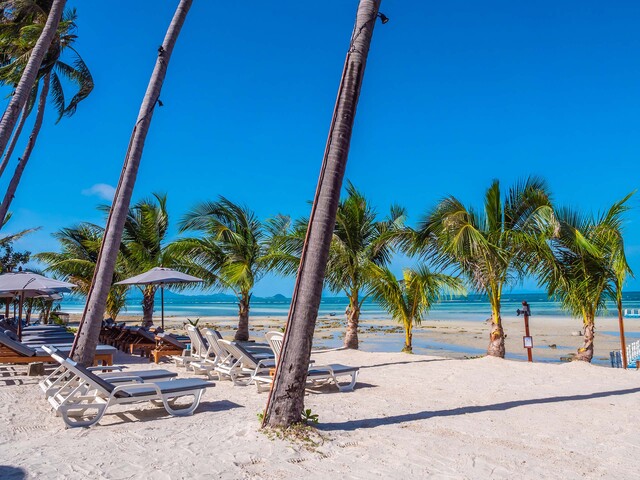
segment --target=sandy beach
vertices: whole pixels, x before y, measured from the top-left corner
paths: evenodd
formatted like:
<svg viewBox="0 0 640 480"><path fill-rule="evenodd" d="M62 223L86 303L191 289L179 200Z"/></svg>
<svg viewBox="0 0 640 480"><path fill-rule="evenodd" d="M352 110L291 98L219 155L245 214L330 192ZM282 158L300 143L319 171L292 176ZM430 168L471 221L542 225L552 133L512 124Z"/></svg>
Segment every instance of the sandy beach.
<svg viewBox="0 0 640 480"><path fill-rule="evenodd" d="M577 362L567 364L529 363L489 358L458 360L430 356L350 351L336 351L313 355L318 363L338 362L362 367L356 390L344 394L332 389L306 397L306 406L319 416L317 445L310 447L269 437L259 431L258 415L268 395L257 393L254 386L239 387L223 380L207 391L197 412L192 417L174 418L150 404L128 407L115 407L92 429L65 429L62 420L54 416L37 384L40 378L23 376L4 370L0 385L0 476L4 479L38 478L101 479L166 479L199 478L247 479L326 478L334 474L347 479L389 478L498 479L527 478L634 478L637 473L636 451L640 444L638 372L611 369ZM161 366L178 371L182 377L191 375L166 363ZM131 357L120 355L119 361L131 361ZM147 362L135 368L153 368Z"/></svg>

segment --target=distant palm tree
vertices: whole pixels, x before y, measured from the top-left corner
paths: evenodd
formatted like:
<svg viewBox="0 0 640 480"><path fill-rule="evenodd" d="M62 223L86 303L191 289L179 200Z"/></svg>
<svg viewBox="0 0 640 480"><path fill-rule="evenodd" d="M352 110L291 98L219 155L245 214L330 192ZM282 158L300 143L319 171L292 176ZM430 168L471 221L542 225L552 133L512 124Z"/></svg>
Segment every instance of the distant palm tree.
<svg viewBox="0 0 640 480"><path fill-rule="evenodd" d="M286 228L286 222L264 224L247 208L236 204L221 196L217 202L205 202L196 206L186 214L180 225L180 232L196 232L203 235L199 237L177 239L168 249L178 267L187 272L204 280L203 286L223 290L232 290L238 299L238 309L239 319L235 339L241 341L249 340L249 314L252 291L256 282L272 268L272 239L282 233L281 228Z"/></svg>
<svg viewBox="0 0 640 480"><path fill-rule="evenodd" d="M64 10L65 0L51 0L50 7L43 27L25 65L10 101L0 121L0 155L4 152L19 116L27 103L28 98L31 93L43 61L56 34L58 26ZM31 15L30 9L23 13L21 7L25 5L32 7L39 5L38 0L9 0L2 3L0 10L2 21L0 26L11 38L12 34L9 30L8 34L5 29L22 28L22 15ZM0 61L7 63L12 57L0 52ZM29 36L30 31L24 32Z"/></svg>
<svg viewBox="0 0 640 480"><path fill-rule="evenodd" d="M401 280L396 279L395 275L387 268L374 267L374 279L371 283L371 290L374 298L391 316L402 324L405 331L405 344L402 351L408 353L412 353L412 330L414 325L419 325L434 303L440 299L442 294L464 294L465 290L460 279L441 273L432 273L426 266L419 266L415 269L407 268L403 270L403 276Z"/></svg>
<svg viewBox="0 0 640 480"><path fill-rule="evenodd" d="M172 53L181 29L192 4L192 0L180 0L162 44L158 50L158 56L133 130L107 223L96 269L74 345L70 355L81 364L88 365L93 361L108 297L120 247L122 236L145 143L155 108L159 101L160 94Z"/></svg>
<svg viewBox="0 0 640 480"><path fill-rule="evenodd" d="M61 252L41 252L33 257L47 265L45 272L50 272L61 278L77 285L76 292L86 296L89 291L95 268L103 235L103 228L89 223L82 223L77 226L63 229L53 234L60 244ZM125 305L127 287L113 285L109 292L106 304L106 312L114 321ZM126 278L126 265L121 255L119 255L118 266L114 273L112 283Z"/></svg>
<svg viewBox="0 0 640 480"><path fill-rule="evenodd" d="M165 266L171 267L171 259L167 252L166 238L168 233L169 223L169 216L167 210L167 195L154 193L151 198L141 200L131 207L126 219L122 237L121 254L126 276L134 276L145 272L155 267ZM157 285L138 286L143 295L142 305L143 315L143 325L150 326L153 322L154 301ZM102 206L102 210L108 212L110 206Z"/></svg>
<svg viewBox="0 0 640 480"><path fill-rule="evenodd" d="M598 217L590 217L568 208L558 209L555 214L557 221L554 234L545 243L541 243L537 258L537 272L540 285L546 287L550 296L558 299L564 309L583 320L584 334L583 346L579 348L575 359L590 362L593 356L593 350L596 315L605 308L606 297L621 298L621 285L625 275L630 272L624 253L622 230L623 215L628 209L626 203L632 194L615 203L610 209Z"/></svg>
<svg viewBox="0 0 640 480"><path fill-rule="evenodd" d="M504 335L501 316L501 298L504 288L509 286L527 271L526 254L532 250L531 244L541 232L545 231L553 216L548 190L544 180L531 177L515 184L502 199L499 182L495 180L486 192L482 213L464 206L461 201L452 196L445 198L429 213L418 229L416 240L416 250L429 257L440 267L452 267L463 275L474 290L487 295L492 310L490 340L487 352L491 356L505 357Z"/></svg>
<svg viewBox="0 0 640 480"><path fill-rule="evenodd" d="M42 86L37 107L35 122L24 152L17 165L0 207L0 219L7 212L15 195L23 173L33 151L43 121L47 97L51 91L51 97L58 113L58 121L64 116L71 116L76 111L78 104L88 96L94 88L93 79L88 68L76 50L72 46L77 37L75 33L77 12L73 9L66 12L59 24L57 33L38 72L38 76L15 133L0 166L0 177L6 168L26 119L36 102L41 82ZM0 35L0 51L3 55L16 58L0 68L0 83L17 86L43 27L43 23L48 14L49 3L37 2L27 0L26 4L30 14L23 17L20 32L25 32L10 44L11 37ZM61 76L77 86L77 92L70 101L66 102L61 80ZM70 52L69 60L61 60L64 52Z"/></svg>
<svg viewBox="0 0 640 480"><path fill-rule="evenodd" d="M350 181L346 188L347 197L340 201L336 215L336 221L325 274L325 283L334 293L344 292L350 302L346 310L347 328L344 343L345 348L358 349L358 329L361 307L369 295L365 292L373 279L373 266L383 267L390 262L395 243L398 239L406 217L405 209L397 206L391 206L389 215L382 220L377 220L377 213L373 207ZM292 274L297 270L308 221L301 218L289 233L287 239L283 239L281 247L274 249L274 257L277 261L277 268L281 273ZM282 254L281 258L277 257L278 253Z"/></svg>

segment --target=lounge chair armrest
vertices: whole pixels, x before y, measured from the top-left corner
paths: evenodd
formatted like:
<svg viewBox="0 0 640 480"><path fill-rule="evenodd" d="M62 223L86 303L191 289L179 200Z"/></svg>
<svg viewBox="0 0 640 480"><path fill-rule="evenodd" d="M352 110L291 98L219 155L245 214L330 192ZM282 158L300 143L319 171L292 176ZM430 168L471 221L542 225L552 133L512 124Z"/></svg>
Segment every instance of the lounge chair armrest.
<svg viewBox="0 0 640 480"><path fill-rule="evenodd" d="M113 365L109 366L98 366L88 367L87 370L92 371L99 371L114 370L121 371L124 369L128 368L127 366L123 365Z"/></svg>
<svg viewBox="0 0 640 480"><path fill-rule="evenodd" d="M111 394L111 398L121 391L125 390L129 391L137 389L144 389L153 388L158 395L162 395L159 386L153 383L143 383L139 384L134 384L120 385L115 387Z"/></svg>
<svg viewBox="0 0 640 480"><path fill-rule="evenodd" d="M143 379L141 377L132 375L130 376L126 376L110 377L106 375L101 378L111 383L133 382L140 383L145 383Z"/></svg>

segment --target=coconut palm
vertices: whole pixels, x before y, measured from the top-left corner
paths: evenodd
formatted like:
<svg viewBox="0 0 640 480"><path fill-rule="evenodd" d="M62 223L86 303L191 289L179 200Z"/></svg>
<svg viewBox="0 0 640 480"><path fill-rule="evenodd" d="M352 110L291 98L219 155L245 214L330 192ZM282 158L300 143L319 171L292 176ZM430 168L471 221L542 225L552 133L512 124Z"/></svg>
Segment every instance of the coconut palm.
<svg viewBox="0 0 640 480"><path fill-rule="evenodd" d="M605 307L606 297L620 298L622 282L630 270L625 258L622 231L623 214L628 210L626 203L632 194L617 202L603 214L597 217L588 216L569 208L558 209L555 214L556 219L555 232L546 242L541 243L537 256L536 268L540 285L546 287L550 297L558 299L564 309L583 320L584 336L583 343L574 359L590 362L593 356L595 325L595 318Z"/></svg>
<svg viewBox="0 0 640 480"><path fill-rule="evenodd" d="M167 210L167 195L154 193L151 198L142 199L130 208L126 219L122 237L121 252L124 273L128 276L138 275L158 266L171 266L171 259L167 252L167 245L166 240L169 224L169 218ZM154 302L157 285L135 286L140 289L142 294L143 325L151 325L153 321ZM101 206L102 210L108 213L110 206Z"/></svg>
<svg viewBox="0 0 640 480"><path fill-rule="evenodd" d="M300 415L303 410L306 379L311 351L311 345L321 298L325 271L331 244L356 111L375 23L381 0L360 0L352 37L345 63L318 184L310 218L309 227L302 255L281 354L263 419L263 425L287 427L300 420Z"/></svg>
<svg viewBox="0 0 640 480"><path fill-rule="evenodd" d="M53 234L60 244L60 252L42 252L33 256L47 265L45 272L49 272L64 280L71 282L77 285L75 292L85 296L89 293L103 235L103 229L96 225L88 223L82 223L74 227L65 228ZM106 311L109 316L115 320L125 304L126 292L126 287L113 285L108 293ZM114 272L112 283L122 280L126 277L127 273L122 255L119 255L118 267Z"/></svg>
<svg viewBox="0 0 640 480"><path fill-rule="evenodd" d="M546 184L542 179L530 177L513 185L503 199L498 181L494 180L485 194L483 212L465 207L461 201L451 195L437 204L418 228L415 247L417 251L429 257L440 267L451 267L464 276L473 290L487 295L492 310L490 340L487 352L491 356L505 357L504 336L501 315L501 298L503 290L519 279L526 271L525 254L531 250L532 238L544 231L553 217L553 213Z"/></svg>
<svg viewBox="0 0 640 480"><path fill-rule="evenodd" d="M129 148L126 154L118 186L106 226L100 253L91 287L72 353L73 358L81 364L87 365L92 363L106 306L106 302L112 282L123 232L146 139L155 107L158 102L170 59L178 37L193 0L180 0L163 42L159 49L153 73L151 77L130 139Z"/></svg>
<svg viewBox="0 0 640 480"><path fill-rule="evenodd" d="M419 325L434 303L440 299L442 294L460 294L465 293L462 283L459 279L442 273L433 273L425 266L404 269L402 279L398 280L388 267L382 268L375 266L372 269L371 291L376 301L395 319L402 324L405 332L405 343L402 351L406 353L412 353L412 334L413 326Z"/></svg>
<svg viewBox="0 0 640 480"><path fill-rule="evenodd" d="M244 341L249 340L249 321L250 303L254 286L261 277L272 269L272 238L280 236L287 223L282 221L262 223L251 210L243 206L238 205L221 196L217 202L205 202L197 205L185 215L180 225L180 232L195 232L202 236L176 240L168 249L174 260L176 266L190 274L203 279L203 287L233 291L238 299L238 326L235 336L235 340Z"/></svg>
<svg viewBox="0 0 640 480"><path fill-rule="evenodd" d="M0 121L0 154L4 153L19 116L26 104L38 76L39 70L56 34L58 26L64 10L65 0L51 0L50 7L42 29L25 64L14 92L8 105ZM2 3L0 10L2 17L0 24L4 26L15 22L14 28L22 28L22 15L31 15L30 10L22 10L23 5L37 5L37 0L9 0ZM15 57L2 53L0 59L4 63ZM27 29L24 33L29 37L33 38L31 34L32 29Z"/></svg>
<svg viewBox="0 0 640 480"><path fill-rule="evenodd" d="M0 166L0 176L7 165L27 117L31 111L39 92L35 122L24 152L17 165L0 207L0 218L7 212L15 195L23 173L33 151L43 121L47 98L49 93L57 111L58 121L64 116L71 116L76 110L79 103L88 97L93 89L93 80L88 68L79 54L73 47L76 37L75 33L77 16L74 8L66 12L59 24L57 34L52 42L41 66L29 100L26 105L16 131ZM26 24L19 30L24 33L13 44L9 43L10 37L0 35L0 51L6 56L16 58L0 68L0 82L11 85L17 85L43 26L43 22L48 14L49 2L26 0L27 9L32 13L21 20ZM61 78L75 85L77 91L67 104Z"/></svg>
<svg viewBox="0 0 640 480"><path fill-rule="evenodd" d="M384 220L378 220L376 210L356 188L349 181L346 188L346 197L340 201L336 215L336 222L328 258L325 277L325 285L335 293L345 292L349 302L346 312L347 328L344 343L345 348L358 349L358 326L362 304L367 298L366 290L372 280L372 266L386 266L390 261L394 245L402 230L406 214L403 208L392 206L389 214ZM298 266L308 221L301 218L282 243L281 247L274 249L274 259L278 261L276 268L283 273L294 273Z"/></svg>

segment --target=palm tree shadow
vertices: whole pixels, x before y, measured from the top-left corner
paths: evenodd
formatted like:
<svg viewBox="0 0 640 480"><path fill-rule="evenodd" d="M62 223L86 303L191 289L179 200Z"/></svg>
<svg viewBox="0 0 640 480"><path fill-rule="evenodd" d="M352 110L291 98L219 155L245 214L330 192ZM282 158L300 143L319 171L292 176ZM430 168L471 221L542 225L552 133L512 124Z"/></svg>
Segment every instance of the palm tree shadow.
<svg viewBox="0 0 640 480"><path fill-rule="evenodd" d="M491 411L502 411L522 406L584 400L631 394L640 392L640 387L629 389L597 392L590 394L541 398L513 401L498 403L497 404L462 407L452 409L435 411L424 411L378 418L373 418L353 420L342 422L325 423L317 425L317 429L329 431L336 430L351 431L364 428L374 428L380 426L410 422L438 417L445 417L454 416Z"/></svg>
<svg viewBox="0 0 640 480"><path fill-rule="evenodd" d="M358 367L361 369L373 368L389 366L394 365L415 364L420 363L427 363L445 361L450 361L453 359L447 358L435 358L433 359L429 359L413 361L405 361L393 362L383 363L371 365L365 365Z"/></svg>

